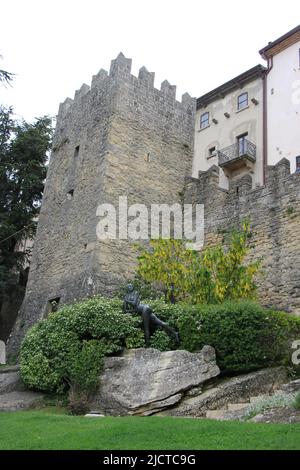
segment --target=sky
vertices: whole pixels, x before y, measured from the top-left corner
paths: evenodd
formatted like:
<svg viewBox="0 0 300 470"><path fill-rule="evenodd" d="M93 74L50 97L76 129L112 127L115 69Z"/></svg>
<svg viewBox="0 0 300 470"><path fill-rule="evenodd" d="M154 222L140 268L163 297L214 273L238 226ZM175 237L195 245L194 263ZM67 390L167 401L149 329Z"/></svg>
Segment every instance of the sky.
<svg viewBox="0 0 300 470"><path fill-rule="evenodd" d="M181 95L186 92L193 96L198 97L263 61L257 51L300 23L300 0L286 0L282 2L255 0L244 2L237 0L55 0L0 0L0 68L15 73L12 87L0 87L0 104L12 105L16 115L30 121L37 117L57 114L59 103L69 97L73 98L75 91L84 83L90 84L92 76L102 68L109 70L110 62L120 51L133 60L132 74L137 75L142 65L155 74L155 85L158 89L164 79L177 86L177 99L181 100Z"/></svg>

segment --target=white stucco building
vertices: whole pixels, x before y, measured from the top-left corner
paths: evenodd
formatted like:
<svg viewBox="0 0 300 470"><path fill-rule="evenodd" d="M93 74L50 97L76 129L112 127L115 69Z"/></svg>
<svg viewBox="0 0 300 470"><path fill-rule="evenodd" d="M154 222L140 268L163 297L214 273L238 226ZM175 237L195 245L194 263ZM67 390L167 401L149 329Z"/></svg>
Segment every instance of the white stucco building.
<svg viewBox="0 0 300 470"><path fill-rule="evenodd" d="M247 172L253 173L253 184L262 184L263 180L263 91L264 87L263 83L266 70L261 64L248 71L201 97L197 101L196 123L195 130L195 147L193 169L193 176L197 177L199 171L204 171L213 165L220 165L220 186L228 188L228 178L233 178Z"/></svg>
<svg viewBox="0 0 300 470"><path fill-rule="evenodd" d="M246 172L252 174L253 187L264 184L266 166L275 164L284 157L291 161L291 172L300 171L300 25L280 38L270 43L260 51L261 56L267 61L267 67L258 65L201 97L197 101L193 171L193 177L197 177L199 172L208 170L212 165L218 165L220 169L220 186L226 189L230 180L239 177Z"/></svg>
<svg viewBox="0 0 300 470"><path fill-rule="evenodd" d="M266 60L268 65L266 98L267 130L267 148L268 164L272 165L276 163L284 157L290 160L291 164L291 171L295 173L297 164L300 171L300 25L278 39L270 43L260 51L261 56Z"/></svg>

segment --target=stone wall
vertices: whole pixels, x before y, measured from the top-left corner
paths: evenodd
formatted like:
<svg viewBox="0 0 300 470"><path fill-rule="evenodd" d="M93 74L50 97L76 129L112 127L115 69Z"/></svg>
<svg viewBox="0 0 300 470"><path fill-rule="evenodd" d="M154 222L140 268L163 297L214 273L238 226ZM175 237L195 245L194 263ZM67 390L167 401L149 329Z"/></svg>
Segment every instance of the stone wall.
<svg viewBox="0 0 300 470"><path fill-rule="evenodd" d="M219 187L219 168L215 166L206 172L199 172L199 178L186 178L185 203L198 203L204 204L205 218L205 243L207 247L223 240L224 233L244 219L250 219L253 235L250 242L251 248L249 259L262 259L263 276L258 279L260 301L265 305L300 314L300 174L290 174L290 162L286 159L282 159L277 165L268 167L266 185L252 190L252 180L250 174L238 180L232 181L228 191Z"/></svg>
<svg viewBox="0 0 300 470"><path fill-rule="evenodd" d="M21 340L28 328L38 320L46 316L50 307L49 301L59 298L62 304L99 293L110 295L134 272L136 253L127 240L99 242L96 236L96 226L100 219L95 216L99 203L113 203L117 208L119 196L127 195L129 204L173 203L180 202L185 177L191 172L196 100L185 94L180 102L176 101L176 88L166 81L162 83L160 91L154 87L154 75L142 67L137 78L131 74L131 61L121 54L111 63L110 74L103 70L93 77L91 88L85 84L75 94L74 100L68 99L60 105L52 154L50 162L24 303L8 344L10 354L17 352Z"/></svg>

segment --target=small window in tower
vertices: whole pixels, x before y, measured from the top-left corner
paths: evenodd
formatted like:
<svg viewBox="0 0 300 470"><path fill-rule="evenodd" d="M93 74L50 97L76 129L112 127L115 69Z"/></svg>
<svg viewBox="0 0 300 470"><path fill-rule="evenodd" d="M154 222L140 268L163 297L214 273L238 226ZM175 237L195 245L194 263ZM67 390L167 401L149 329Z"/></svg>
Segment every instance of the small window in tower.
<svg viewBox="0 0 300 470"><path fill-rule="evenodd" d="M200 129L204 129L208 127L209 125L209 112L206 112L202 114L200 118Z"/></svg>
<svg viewBox="0 0 300 470"><path fill-rule="evenodd" d="M297 156L296 159L296 173L300 173L300 156Z"/></svg>
<svg viewBox="0 0 300 470"><path fill-rule="evenodd" d="M59 306L60 301L60 297L59 297L52 299L48 301L47 306L47 314L52 313L57 311Z"/></svg>
<svg viewBox="0 0 300 470"><path fill-rule="evenodd" d="M80 146L78 146L80 145L76 146L74 153L74 158L77 158L79 155Z"/></svg>
<svg viewBox="0 0 300 470"><path fill-rule="evenodd" d="M217 153L215 145L214 147L209 148L209 153L207 158L210 159L208 158L212 158L218 155L217 154Z"/></svg>
<svg viewBox="0 0 300 470"><path fill-rule="evenodd" d="M247 92L238 96L238 111L239 111L248 107L248 94Z"/></svg>
<svg viewBox="0 0 300 470"><path fill-rule="evenodd" d="M68 190L67 196L68 200L71 200L73 198L74 194L74 190L73 189L69 191Z"/></svg>

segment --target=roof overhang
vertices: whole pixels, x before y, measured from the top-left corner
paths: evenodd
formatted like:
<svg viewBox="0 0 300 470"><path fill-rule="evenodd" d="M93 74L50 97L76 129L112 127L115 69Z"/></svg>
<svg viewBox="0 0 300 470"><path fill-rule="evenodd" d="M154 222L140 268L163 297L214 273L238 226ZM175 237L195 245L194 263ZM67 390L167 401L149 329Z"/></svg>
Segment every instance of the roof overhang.
<svg viewBox="0 0 300 470"><path fill-rule="evenodd" d="M241 88L248 83L264 76L267 70L263 65L260 64L256 66L238 76L204 95L197 99L197 109L203 108L213 101L224 98L227 94L239 88Z"/></svg>
<svg viewBox="0 0 300 470"><path fill-rule="evenodd" d="M269 43L268 45L259 51L260 55L266 60L281 52L299 41L300 41L300 24L298 26L282 36L274 41Z"/></svg>

